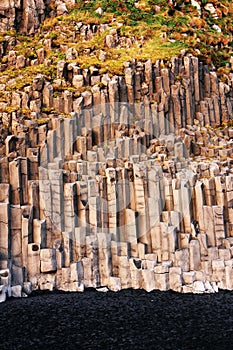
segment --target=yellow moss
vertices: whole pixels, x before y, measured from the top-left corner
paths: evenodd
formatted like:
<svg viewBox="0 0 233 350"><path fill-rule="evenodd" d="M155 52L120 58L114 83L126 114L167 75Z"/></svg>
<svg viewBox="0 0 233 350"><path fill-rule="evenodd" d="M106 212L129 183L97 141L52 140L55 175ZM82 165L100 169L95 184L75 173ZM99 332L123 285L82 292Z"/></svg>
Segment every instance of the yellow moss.
<svg viewBox="0 0 233 350"><path fill-rule="evenodd" d="M27 67L21 70L9 69L0 74L1 82L6 82L15 77L15 81L7 90L21 89L25 86L31 84L33 77L39 73L44 74L49 81L56 77L56 67L58 59L65 59L66 48L73 47L79 52L76 61L82 68L87 68L93 65L99 68L100 74L107 72L112 75L123 73L123 63L132 59L143 61L150 59L154 62L158 59L168 60L173 56L179 56L181 49L186 48L193 54L197 55L196 51L197 47L201 52L200 57L207 63L213 63L218 67L224 61L229 62L229 57L232 53L227 45L232 42L232 32L230 32L232 25L231 20L233 8L232 2L228 1L221 2L217 1L216 5L223 15L219 19L219 24L222 29L222 34L212 30L213 23L207 12L199 19L197 10L186 1L182 11L175 10L173 14L169 14L169 7L166 1L159 1L160 11L156 13L154 6L156 2L149 0L140 1L136 3L119 1L115 5L109 2L98 0L86 2L77 0L75 6L70 10L68 15L48 18L41 24L39 32L31 36L24 36L13 31L0 34L0 42L5 41L6 36L16 37L18 43L14 48L17 55L23 55L27 58L36 59L36 49L43 47L43 38L52 38L52 50L46 50L46 58L52 60L50 68L42 65ZM120 36L133 37L137 40L130 48L117 48L107 49L105 42L106 36L112 28L117 29ZM101 34L95 33L92 39L85 41L77 31L77 22L85 24L96 24L105 23L109 24L109 29ZM225 82L230 69L226 71L221 70L217 71L218 76ZM224 45L222 57L213 47L220 43ZM103 7L109 4L102 16L96 14L95 10L99 7ZM106 54L106 62L99 61L99 50L104 50ZM160 39L162 32L166 33L167 39ZM86 55L83 51L90 48L90 55ZM1 63L7 63L7 59L3 57ZM169 39L175 39L175 42L169 42ZM8 74L6 79L1 76Z"/></svg>

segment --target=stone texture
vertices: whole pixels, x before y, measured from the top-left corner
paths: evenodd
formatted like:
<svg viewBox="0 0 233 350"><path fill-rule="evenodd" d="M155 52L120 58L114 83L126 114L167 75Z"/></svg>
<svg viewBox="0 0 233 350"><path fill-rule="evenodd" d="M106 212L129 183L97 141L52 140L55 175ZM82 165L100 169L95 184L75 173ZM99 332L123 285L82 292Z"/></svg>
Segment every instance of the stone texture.
<svg viewBox="0 0 233 350"><path fill-rule="evenodd" d="M75 49L67 48L66 59L58 61L56 84L51 82L43 75L36 75L31 85L13 92L0 88L6 96L6 102L0 104L0 108L15 107L15 112L0 112L2 123L0 153L0 268L7 276L0 274L1 298L5 298L5 288L21 286L29 282L29 289L81 291L85 288L105 287L114 291L126 288L143 288L148 291L155 289L199 293L215 291L219 288L232 290L233 224L232 214L233 198L232 153L233 128L228 124L232 108L232 84L220 82L215 72L211 72L194 57L189 56L172 61L170 66L165 67L161 61L154 64L150 61L125 63L125 70L122 76L101 75L97 68L81 69L74 61L78 54ZM37 59L30 62L19 55L13 48L9 49L7 68L22 68L26 65L46 64L46 50L52 43L47 41L44 48L36 50ZM37 27L41 19L36 18L38 13L43 17L44 1L25 1L25 7L31 9L21 24L20 30L31 34ZM3 1L0 8L6 18L5 27L14 19L13 2ZM106 38L106 46L119 46L119 33L113 29ZM83 38L94 36L94 29L81 24ZM220 130L207 127L207 123L213 126L224 120L227 126ZM18 112L20 108L30 111L30 118L26 119ZM56 9L64 14L69 4L61 3ZM49 120L41 126L38 120L45 117ZM21 3L14 6L21 11ZM181 75L181 79L177 82L176 75ZM62 91L56 91L57 83ZM173 127L177 131L171 135Z"/></svg>

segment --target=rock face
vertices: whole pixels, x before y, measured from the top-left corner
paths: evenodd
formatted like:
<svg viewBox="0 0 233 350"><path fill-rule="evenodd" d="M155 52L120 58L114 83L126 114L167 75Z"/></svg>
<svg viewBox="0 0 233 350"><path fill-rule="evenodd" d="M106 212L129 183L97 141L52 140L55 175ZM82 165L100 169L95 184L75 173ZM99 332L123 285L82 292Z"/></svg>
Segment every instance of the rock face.
<svg viewBox="0 0 233 350"><path fill-rule="evenodd" d="M100 74L98 68L81 69L74 61L78 54L75 48L69 48L66 52L66 58L57 62L56 78L49 82L44 75L38 74L31 84L10 90L11 81L1 85L0 117L1 121L0 164L0 301L4 301L7 295L18 297L36 289L47 290L83 291L85 287L106 287L115 291L125 288L142 288L148 291L155 289L197 293L214 292L219 288L233 290L233 170L232 166L233 130L231 122L233 111L233 77L232 72L223 82L194 56L174 58L165 67L164 62L126 62L123 76ZM45 1L1 1L0 10L2 15L1 30L11 29L17 25L23 33L33 33L45 15ZM26 58L10 49L3 68L14 69L43 64L50 66L45 54L51 43L48 38L44 47L36 50L36 58ZM91 36L101 28L84 26L81 22L77 30L83 33L84 38ZM116 30L106 36L106 46L111 47L118 45L119 38ZM69 0L65 3L56 1L56 11L64 15L67 6L73 5ZM21 22L22 11L26 11Z"/></svg>
<svg viewBox="0 0 233 350"><path fill-rule="evenodd" d="M63 2L59 0L1 0L0 5L0 13L1 17L0 26L0 32L2 32L16 29L18 31L24 34L32 34L36 32L40 24L47 16L62 15L66 14L68 12L67 7L73 6L75 2L74 0L66 0Z"/></svg>
<svg viewBox="0 0 233 350"><path fill-rule="evenodd" d="M0 31L5 31L14 29L18 29L22 32L26 34L31 34L35 32L38 28L40 23L45 17L45 9L46 1L40 0L25 0L21 1L17 0L3 0L0 4L0 12L2 16L2 19L0 23Z"/></svg>
<svg viewBox="0 0 233 350"><path fill-rule="evenodd" d="M149 291L155 289L197 293L214 292L217 288L232 289L233 257L232 200L233 186L232 163L232 143L233 129L227 126L221 130L206 128L206 124L214 125L230 118L232 111L232 91L223 87L214 74L206 70L201 71L197 59L186 57L171 69L161 69L159 75L149 61L145 64L143 73L144 81L139 85L134 69L128 67L125 72L124 83L120 77L109 78L101 90L96 84L77 99L67 90L54 99L51 85L40 75L34 79L28 99L20 92L12 94L12 103L21 105L24 101L30 101L29 107L32 113L41 114L41 106L54 107L56 112L49 124L39 125L35 122L26 121L12 124L14 133L6 138L0 165L1 172L0 195L0 268L2 301L5 293L13 287L12 296L22 294L25 283L29 283L32 289L54 289L82 291L84 287L95 287L106 286L114 291L123 288L143 288ZM185 71L184 85L175 84L173 71L178 68ZM133 104L128 102L132 95L132 91L142 100ZM60 61L58 75L64 76L64 65ZM70 118L59 118L59 112L70 113ZM207 83L200 83L202 73L206 78ZM100 97L106 88L106 101ZM99 79L106 82L106 75ZM84 83L86 77L79 74ZM212 103L219 108L211 109ZM150 103L152 97L158 101ZM15 117L12 113L12 123Z"/></svg>

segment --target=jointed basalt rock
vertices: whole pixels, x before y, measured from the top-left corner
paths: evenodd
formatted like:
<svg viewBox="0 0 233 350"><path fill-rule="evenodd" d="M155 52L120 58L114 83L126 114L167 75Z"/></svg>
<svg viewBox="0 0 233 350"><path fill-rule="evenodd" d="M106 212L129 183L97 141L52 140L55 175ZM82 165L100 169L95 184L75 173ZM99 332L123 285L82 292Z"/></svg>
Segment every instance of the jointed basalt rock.
<svg viewBox="0 0 233 350"><path fill-rule="evenodd" d="M230 124L233 104L232 74L224 84L194 57L175 58L165 69L159 60L156 64L137 62L125 63L125 74L121 76L100 75L97 68L82 70L75 63L69 64L65 61L59 61L57 67L57 79L54 85L39 74L31 85L13 92L3 91L7 101L2 105L1 119L0 200L0 295L3 300L6 293L17 295L36 289L83 291L84 287L106 286L115 291L125 288L143 288L149 291L154 289L201 293L215 291L219 288L232 289L233 243L232 203L233 189L232 160L232 142L233 130ZM11 65L16 65L23 61L10 52ZM82 89L78 95L69 89L67 84L77 90ZM43 50L38 53L38 60L44 61ZM26 119L25 109L32 120ZM15 111L6 111L11 105Z"/></svg>
<svg viewBox="0 0 233 350"><path fill-rule="evenodd" d="M31 34L35 32L38 28L40 23L45 17L45 6L47 3L47 1L39 0L25 0L21 1L17 0L3 0L0 4L0 10L3 17L0 24L0 31L6 31L18 28L22 32L26 34Z"/></svg>

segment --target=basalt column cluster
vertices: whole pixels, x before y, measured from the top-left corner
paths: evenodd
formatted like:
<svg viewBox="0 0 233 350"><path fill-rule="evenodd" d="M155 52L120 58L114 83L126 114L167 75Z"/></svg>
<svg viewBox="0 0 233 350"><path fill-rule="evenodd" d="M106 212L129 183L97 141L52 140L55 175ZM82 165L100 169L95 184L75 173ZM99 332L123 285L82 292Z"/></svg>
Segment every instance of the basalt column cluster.
<svg viewBox="0 0 233 350"><path fill-rule="evenodd" d="M233 104L232 75L224 83L219 80L215 72L210 72L196 57L173 58L166 68L160 60L156 64L136 62L125 63L125 75L111 77L99 74L97 69L82 70L74 63L68 64L64 61L58 62L56 85L63 86L68 80L71 85L83 89L79 95L65 89L54 95L54 86L41 75L37 76L29 87L13 92L5 91L7 98L0 115L3 127L1 132L0 185L0 287L2 300L8 295L18 296L27 295L34 289L49 290L81 291L89 287L105 287L115 291L125 288L142 288L148 291L155 289L164 290L170 289L181 292L215 292L219 288L233 290L233 184L232 163L233 129L230 124ZM6 106L18 106L18 111L8 112ZM23 110L30 111L30 119L25 116ZM43 108L51 109L46 115Z"/></svg>

